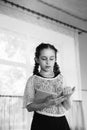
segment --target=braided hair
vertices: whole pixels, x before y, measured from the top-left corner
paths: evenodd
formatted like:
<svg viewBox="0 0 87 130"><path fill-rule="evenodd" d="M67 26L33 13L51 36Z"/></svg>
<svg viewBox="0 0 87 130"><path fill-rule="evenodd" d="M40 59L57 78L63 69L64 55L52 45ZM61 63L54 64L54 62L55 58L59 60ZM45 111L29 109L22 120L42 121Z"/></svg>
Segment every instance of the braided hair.
<svg viewBox="0 0 87 130"><path fill-rule="evenodd" d="M55 58L57 58L57 49L52 45L48 43L42 43L36 47L35 58L37 58L38 59L40 55L41 50L49 48L55 51ZM57 62L55 62L53 71L54 71L55 76L58 76L56 75L60 74L59 65L58 66ZM33 74L36 74L36 76L39 72L39 63L36 62L36 59L35 61L35 66L34 64Z"/></svg>

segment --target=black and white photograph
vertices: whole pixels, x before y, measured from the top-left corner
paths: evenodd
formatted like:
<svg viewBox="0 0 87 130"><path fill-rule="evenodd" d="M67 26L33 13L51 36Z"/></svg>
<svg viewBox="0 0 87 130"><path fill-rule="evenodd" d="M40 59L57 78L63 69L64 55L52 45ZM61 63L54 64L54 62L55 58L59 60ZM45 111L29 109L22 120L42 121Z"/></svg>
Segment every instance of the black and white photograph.
<svg viewBox="0 0 87 130"><path fill-rule="evenodd" d="M23 0L0 0L0 130L87 130L87 80L87 0Z"/></svg>

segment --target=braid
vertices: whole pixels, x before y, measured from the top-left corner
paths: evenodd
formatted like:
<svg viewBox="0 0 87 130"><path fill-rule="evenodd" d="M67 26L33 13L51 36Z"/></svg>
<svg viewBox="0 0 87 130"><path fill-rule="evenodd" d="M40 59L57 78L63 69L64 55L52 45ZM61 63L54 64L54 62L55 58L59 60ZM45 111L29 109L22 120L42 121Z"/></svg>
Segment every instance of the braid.
<svg viewBox="0 0 87 130"><path fill-rule="evenodd" d="M39 73L38 68L39 68L39 64L35 61L35 65L33 70L33 74L38 74Z"/></svg>
<svg viewBox="0 0 87 130"><path fill-rule="evenodd" d="M54 67L54 73L56 77L58 74L60 74L59 65L58 66L57 62L55 62Z"/></svg>

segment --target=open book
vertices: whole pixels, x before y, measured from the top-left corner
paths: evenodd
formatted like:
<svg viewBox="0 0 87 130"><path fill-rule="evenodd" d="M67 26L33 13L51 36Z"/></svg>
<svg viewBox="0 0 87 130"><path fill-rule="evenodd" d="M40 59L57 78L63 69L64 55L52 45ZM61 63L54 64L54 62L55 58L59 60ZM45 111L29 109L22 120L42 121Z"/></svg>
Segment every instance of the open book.
<svg viewBox="0 0 87 130"><path fill-rule="evenodd" d="M71 93L67 95L63 95L63 93L60 93L60 95L57 95L57 93L51 93L37 89L35 89L36 93L35 91L35 102L41 103L40 102L44 101L45 98L52 95L55 99L55 96L57 98L66 97L70 97L73 93L75 89L75 86L74 88L73 86L72 91Z"/></svg>
<svg viewBox="0 0 87 130"><path fill-rule="evenodd" d="M75 89L75 87L73 87L71 93L63 96L68 97L69 97L74 93Z"/></svg>

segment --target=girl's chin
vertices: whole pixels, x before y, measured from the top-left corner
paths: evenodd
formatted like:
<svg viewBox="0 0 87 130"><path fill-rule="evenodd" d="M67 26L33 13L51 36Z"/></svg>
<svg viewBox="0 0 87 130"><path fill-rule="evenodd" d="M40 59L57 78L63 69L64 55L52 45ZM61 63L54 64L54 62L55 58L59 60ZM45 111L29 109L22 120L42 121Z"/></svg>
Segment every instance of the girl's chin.
<svg viewBox="0 0 87 130"><path fill-rule="evenodd" d="M50 74L54 73L53 72L51 69L47 69L43 72Z"/></svg>
<svg viewBox="0 0 87 130"><path fill-rule="evenodd" d="M45 71L48 72L52 72L52 69L50 68L46 68Z"/></svg>
<svg viewBox="0 0 87 130"><path fill-rule="evenodd" d="M51 67L47 68L44 68L42 71L44 72L53 73L53 71Z"/></svg>

